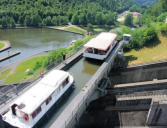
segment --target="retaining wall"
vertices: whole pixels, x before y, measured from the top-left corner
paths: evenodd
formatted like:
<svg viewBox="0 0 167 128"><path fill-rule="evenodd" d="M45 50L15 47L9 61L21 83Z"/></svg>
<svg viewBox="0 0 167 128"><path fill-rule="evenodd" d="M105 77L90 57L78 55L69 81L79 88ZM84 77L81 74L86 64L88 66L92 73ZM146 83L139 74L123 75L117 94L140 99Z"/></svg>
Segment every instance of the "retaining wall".
<svg viewBox="0 0 167 128"><path fill-rule="evenodd" d="M151 80L156 79L160 80L163 79L167 79L167 60L162 60L164 61L159 61L151 63L147 63L143 64L135 65L125 68L126 69L113 70L110 75L111 76L111 80L114 85L116 84L131 83L147 81L153 81Z"/></svg>

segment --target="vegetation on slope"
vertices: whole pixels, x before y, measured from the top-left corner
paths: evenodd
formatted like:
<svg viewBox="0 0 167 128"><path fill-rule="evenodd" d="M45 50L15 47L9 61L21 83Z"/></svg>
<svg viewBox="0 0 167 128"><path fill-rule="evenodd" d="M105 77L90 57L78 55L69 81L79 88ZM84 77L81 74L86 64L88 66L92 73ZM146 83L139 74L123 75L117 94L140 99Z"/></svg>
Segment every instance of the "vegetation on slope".
<svg viewBox="0 0 167 128"><path fill-rule="evenodd" d="M5 46L4 43L0 42L0 49L4 47Z"/></svg>
<svg viewBox="0 0 167 128"><path fill-rule="evenodd" d="M0 3L0 24L1 24L3 28L13 27L17 26L14 24L20 24L23 26L39 26L64 25L68 23L68 22L72 22L73 24L86 25L89 23L94 24L113 24L116 20L116 13L114 12L121 12L128 9L128 8L134 4L134 0L1 0Z"/></svg>
<svg viewBox="0 0 167 128"><path fill-rule="evenodd" d="M2 80L6 78L7 76L11 71L11 69L8 69L0 73L0 80Z"/></svg>
<svg viewBox="0 0 167 128"><path fill-rule="evenodd" d="M151 47L145 47L139 50L132 50L129 52L125 53L126 60L127 60L129 65L134 64L149 62L165 59L167 59L167 37L165 37L160 34L159 33L159 38L160 42L156 45ZM153 41L152 43L154 43Z"/></svg>
<svg viewBox="0 0 167 128"><path fill-rule="evenodd" d="M157 2L157 0L135 0L135 2L141 6L149 6Z"/></svg>
<svg viewBox="0 0 167 128"><path fill-rule="evenodd" d="M69 27L64 27L64 30L71 32L82 34L83 34L83 35L87 33L87 31L79 27L73 26L67 26Z"/></svg>

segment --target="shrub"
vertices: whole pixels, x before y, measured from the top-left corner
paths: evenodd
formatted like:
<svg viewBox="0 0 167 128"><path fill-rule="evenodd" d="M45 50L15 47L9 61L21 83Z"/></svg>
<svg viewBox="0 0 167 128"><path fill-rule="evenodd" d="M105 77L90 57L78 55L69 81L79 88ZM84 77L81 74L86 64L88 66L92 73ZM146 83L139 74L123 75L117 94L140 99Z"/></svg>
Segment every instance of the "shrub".
<svg viewBox="0 0 167 128"><path fill-rule="evenodd" d="M161 27L161 31L162 35L166 35L167 37L167 24L163 24Z"/></svg>
<svg viewBox="0 0 167 128"><path fill-rule="evenodd" d="M152 27L148 28L146 28L144 32L144 41L145 45L153 45L152 44L152 40L153 41L157 40L157 35L156 30ZM150 44L150 43L151 43L151 44Z"/></svg>

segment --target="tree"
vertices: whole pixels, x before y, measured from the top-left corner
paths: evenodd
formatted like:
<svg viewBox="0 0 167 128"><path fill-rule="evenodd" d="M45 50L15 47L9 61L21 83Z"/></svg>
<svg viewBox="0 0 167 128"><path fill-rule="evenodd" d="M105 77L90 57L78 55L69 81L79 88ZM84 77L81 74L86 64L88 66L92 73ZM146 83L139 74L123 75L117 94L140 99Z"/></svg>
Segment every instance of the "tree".
<svg viewBox="0 0 167 128"><path fill-rule="evenodd" d="M98 25L104 25L105 24L104 19L105 18L103 13L99 12L98 12L95 17L95 23Z"/></svg>
<svg viewBox="0 0 167 128"><path fill-rule="evenodd" d="M8 17L3 17L1 23L2 21L2 28L7 28L8 26Z"/></svg>
<svg viewBox="0 0 167 128"><path fill-rule="evenodd" d="M87 24L86 18L84 14L82 12L79 16L79 24L81 25L83 25Z"/></svg>
<svg viewBox="0 0 167 128"><path fill-rule="evenodd" d="M166 11L167 11L167 0L160 0L160 4L161 4L163 10Z"/></svg>
<svg viewBox="0 0 167 128"><path fill-rule="evenodd" d="M111 12L107 14L106 13L105 20L107 25L114 25L116 21L116 13L111 13Z"/></svg>
<svg viewBox="0 0 167 128"><path fill-rule="evenodd" d="M52 21L51 21L53 25L58 25L57 17L55 15L52 19Z"/></svg>
<svg viewBox="0 0 167 128"><path fill-rule="evenodd" d="M132 26L133 24L133 18L132 14L128 14L125 19L125 25L128 26Z"/></svg>
<svg viewBox="0 0 167 128"><path fill-rule="evenodd" d="M77 24L79 23L79 19L77 14L74 14L72 17L72 21L71 19L72 24L78 25Z"/></svg>
<svg viewBox="0 0 167 128"><path fill-rule="evenodd" d="M145 45L150 45L154 42L151 41L154 41L158 39L156 31L151 25L150 27L145 29L144 34L144 39Z"/></svg>
<svg viewBox="0 0 167 128"><path fill-rule="evenodd" d="M41 17L37 14L33 15L32 14L31 21L31 25L34 26L41 26L42 25L42 21Z"/></svg>
<svg viewBox="0 0 167 128"><path fill-rule="evenodd" d="M140 26L144 25L145 21L144 16L140 15L138 18L136 23Z"/></svg>
<svg viewBox="0 0 167 128"><path fill-rule="evenodd" d="M167 36L167 24L163 24L161 27L161 31L162 35L163 35Z"/></svg>
<svg viewBox="0 0 167 128"><path fill-rule="evenodd" d="M10 19L10 28L15 28L16 27L15 22L12 16Z"/></svg>
<svg viewBox="0 0 167 128"><path fill-rule="evenodd" d="M43 24L48 26L52 25L52 20L50 16L48 16L44 19L43 20Z"/></svg>
<svg viewBox="0 0 167 128"><path fill-rule="evenodd" d="M26 15L24 22L24 25L29 26L31 26L31 20L30 15Z"/></svg>
<svg viewBox="0 0 167 128"><path fill-rule="evenodd" d="M89 23L87 26L87 28L88 32L92 32L93 31L93 27L92 24Z"/></svg>

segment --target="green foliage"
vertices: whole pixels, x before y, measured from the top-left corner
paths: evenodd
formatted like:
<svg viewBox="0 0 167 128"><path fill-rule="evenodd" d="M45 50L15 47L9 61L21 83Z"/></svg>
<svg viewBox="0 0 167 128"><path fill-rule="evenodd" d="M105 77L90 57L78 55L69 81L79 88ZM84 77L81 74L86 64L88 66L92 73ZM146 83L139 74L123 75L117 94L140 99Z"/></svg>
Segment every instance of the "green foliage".
<svg viewBox="0 0 167 128"><path fill-rule="evenodd" d="M165 22L165 21L167 17L167 12L163 13L159 16L157 17L157 21L160 22Z"/></svg>
<svg viewBox="0 0 167 128"><path fill-rule="evenodd" d="M82 28L74 26L70 26L66 28L64 28L64 30L76 33L83 34L83 35L86 34L86 30L82 29Z"/></svg>
<svg viewBox="0 0 167 128"><path fill-rule="evenodd" d="M163 35L167 36L167 24L163 24L161 27L161 31L162 35Z"/></svg>
<svg viewBox="0 0 167 128"><path fill-rule="evenodd" d="M3 28L14 28L15 26L15 22L13 18L8 16L4 17L3 17L1 21L2 27Z"/></svg>
<svg viewBox="0 0 167 128"><path fill-rule="evenodd" d="M4 47L5 46L3 42L0 41L0 49Z"/></svg>
<svg viewBox="0 0 167 128"><path fill-rule="evenodd" d="M149 6L155 3L156 3L157 0L135 0L136 3L141 6Z"/></svg>
<svg viewBox="0 0 167 128"><path fill-rule="evenodd" d="M59 59L61 59L63 54L67 54L73 51L75 51L79 48L89 40L92 38L93 38L93 36L89 36L84 39L79 40L74 43L71 47L67 48L52 50L54 51L49 52L47 59L45 62L47 61L47 65L46 66L53 64L53 62L54 62Z"/></svg>
<svg viewBox="0 0 167 128"><path fill-rule="evenodd" d="M134 30L132 30L129 28L128 27L120 29L120 31L114 31L122 37L123 34L128 33L126 34L130 34L132 35L132 39L131 39L130 43L124 46L124 50L127 51L134 49L139 49L145 46L151 46L155 44L153 43L157 40L158 40L156 29L152 26L145 26L138 28Z"/></svg>
<svg viewBox="0 0 167 128"><path fill-rule="evenodd" d="M136 5L137 4L135 4L128 9L132 12L143 12L144 11L142 7L141 9L141 7Z"/></svg>
<svg viewBox="0 0 167 128"><path fill-rule="evenodd" d="M5 28L10 27L8 26L15 27L14 23L19 24L27 26L31 26L60 25L65 25L69 23L67 22L72 22L73 24L86 25L89 23L94 24L114 24L115 20L115 12L121 12L128 9L128 8L134 4L134 0L1 0L0 3L0 19L4 20L0 23ZM6 18L6 16L8 16L12 19L10 22L12 23L6 22L10 20L7 20L2 18Z"/></svg>
<svg viewBox="0 0 167 128"><path fill-rule="evenodd" d="M89 32L93 32L93 25L89 23L87 26L88 33Z"/></svg>
<svg viewBox="0 0 167 128"><path fill-rule="evenodd" d="M133 18L132 14L128 14L125 19L125 25L128 26L132 26L133 24Z"/></svg>
<svg viewBox="0 0 167 128"><path fill-rule="evenodd" d="M2 80L6 78L7 76L11 71L11 69L7 69L7 70L1 72L0 75L0 80Z"/></svg>

